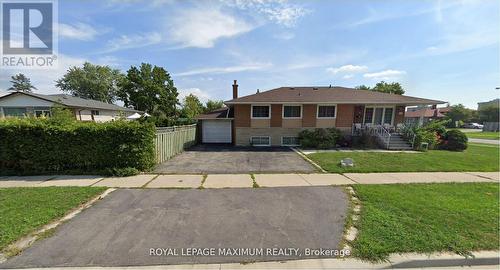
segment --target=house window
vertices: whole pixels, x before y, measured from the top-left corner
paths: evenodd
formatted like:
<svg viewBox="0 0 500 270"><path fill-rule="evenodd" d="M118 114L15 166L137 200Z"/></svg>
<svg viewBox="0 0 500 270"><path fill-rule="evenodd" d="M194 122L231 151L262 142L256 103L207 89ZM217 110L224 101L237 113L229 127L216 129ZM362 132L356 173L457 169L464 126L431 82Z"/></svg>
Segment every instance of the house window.
<svg viewBox="0 0 500 270"><path fill-rule="evenodd" d="M393 121L394 109L393 107L367 107L365 110L364 119L364 123L367 124L381 125L384 124L392 125Z"/></svg>
<svg viewBox="0 0 500 270"><path fill-rule="evenodd" d="M49 110L34 110L35 116L38 117L50 117L51 115L51 111Z"/></svg>
<svg viewBox="0 0 500 270"><path fill-rule="evenodd" d="M267 136L252 136L250 140L251 140L251 145L254 146L270 146L271 142L271 137Z"/></svg>
<svg viewBox="0 0 500 270"><path fill-rule="evenodd" d="M270 118L270 106L268 105L264 105L266 106L252 106L252 118Z"/></svg>
<svg viewBox="0 0 500 270"><path fill-rule="evenodd" d="M299 145L299 141L298 137L290 136L286 136L282 137L282 146L297 146Z"/></svg>
<svg viewBox="0 0 500 270"><path fill-rule="evenodd" d="M320 118L335 118L336 116L336 106L332 105L320 105L318 106L318 110L317 117Z"/></svg>
<svg viewBox="0 0 500 270"><path fill-rule="evenodd" d="M385 108L384 116L384 120L383 122L384 124L388 124L390 125L392 124L393 112L393 108Z"/></svg>
<svg viewBox="0 0 500 270"><path fill-rule="evenodd" d="M97 115L98 116L99 115L99 111L97 110L91 110L91 115Z"/></svg>
<svg viewBox="0 0 500 270"><path fill-rule="evenodd" d="M27 113L26 108L8 108L4 107L3 109L4 111L4 115L7 117L24 117Z"/></svg>
<svg viewBox="0 0 500 270"><path fill-rule="evenodd" d="M365 109L364 124L371 124L373 119L373 114L374 108L367 108Z"/></svg>
<svg viewBox="0 0 500 270"><path fill-rule="evenodd" d="M284 105L283 108L283 118L301 118L301 115L302 107L299 105L292 106L288 105Z"/></svg>

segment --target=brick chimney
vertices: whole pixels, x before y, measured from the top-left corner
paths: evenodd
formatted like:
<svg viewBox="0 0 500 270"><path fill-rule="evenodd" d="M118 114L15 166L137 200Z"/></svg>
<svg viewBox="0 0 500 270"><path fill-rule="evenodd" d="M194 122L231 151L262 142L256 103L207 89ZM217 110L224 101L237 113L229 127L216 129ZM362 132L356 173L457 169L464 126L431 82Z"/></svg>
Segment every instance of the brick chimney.
<svg viewBox="0 0 500 270"><path fill-rule="evenodd" d="M233 92L233 99L239 98L238 97L238 87L237 80L234 80L234 82L232 86Z"/></svg>

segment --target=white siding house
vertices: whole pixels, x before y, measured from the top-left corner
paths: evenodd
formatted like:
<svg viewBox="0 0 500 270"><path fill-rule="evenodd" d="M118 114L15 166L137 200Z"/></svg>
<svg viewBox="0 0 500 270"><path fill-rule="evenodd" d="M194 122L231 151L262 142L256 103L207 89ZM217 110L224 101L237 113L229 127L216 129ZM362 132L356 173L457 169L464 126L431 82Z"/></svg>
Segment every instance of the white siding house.
<svg viewBox="0 0 500 270"><path fill-rule="evenodd" d="M50 115L51 108L56 105L62 106L72 110L77 120L84 121L91 121L102 122L111 121L123 117L127 117L139 111L108 103L61 94L53 95L44 95L31 93L17 92L12 92L4 95L0 95L0 118L7 117L22 117L26 115L42 116L43 115Z"/></svg>

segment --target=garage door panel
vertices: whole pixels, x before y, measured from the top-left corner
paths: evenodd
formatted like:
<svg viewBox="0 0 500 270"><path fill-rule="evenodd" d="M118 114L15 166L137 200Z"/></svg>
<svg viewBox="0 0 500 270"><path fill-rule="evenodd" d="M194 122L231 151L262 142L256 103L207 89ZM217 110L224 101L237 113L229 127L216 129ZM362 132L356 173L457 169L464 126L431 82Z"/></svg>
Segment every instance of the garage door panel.
<svg viewBox="0 0 500 270"><path fill-rule="evenodd" d="M232 143L231 132L231 121L227 120L204 120L202 124L202 143Z"/></svg>

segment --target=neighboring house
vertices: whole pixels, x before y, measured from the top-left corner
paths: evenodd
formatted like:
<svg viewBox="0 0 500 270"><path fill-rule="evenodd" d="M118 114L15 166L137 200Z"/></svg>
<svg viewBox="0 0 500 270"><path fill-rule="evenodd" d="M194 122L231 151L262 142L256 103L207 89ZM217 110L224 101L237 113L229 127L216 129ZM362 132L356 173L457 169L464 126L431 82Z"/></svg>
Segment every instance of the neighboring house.
<svg viewBox="0 0 500 270"><path fill-rule="evenodd" d="M446 114L451 110L451 107L438 108L434 105L430 107L424 106L426 107L409 108L405 113L405 121L406 123L423 125L433 120L438 120L446 118Z"/></svg>
<svg viewBox="0 0 500 270"><path fill-rule="evenodd" d="M394 126L404 121L404 115L406 106L443 104L443 101L434 100L363 90L340 87L282 87L238 98L238 86L235 79L233 86L233 99L225 102L227 107L198 117L201 123L201 142L206 143L232 143L236 145L258 145L289 146L298 144L298 133L302 130L307 129L335 127L346 133L350 133L354 125L360 126L365 125L375 126L380 125Z"/></svg>
<svg viewBox="0 0 500 270"><path fill-rule="evenodd" d="M490 107L495 107L499 108L500 106L500 98L499 100L498 98L493 100L485 102L479 102L478 105L478 111ZM498 122L483 122L484 128L483 126L483 131L493 131L498 132L500 129L500 122L496 121Z"/></svg>
<svg viewBox="0 0 500 270"><path fill-rule="evenodd" d="M479 102L478 105L478 111L484 108L492 106L500 107L500 99L495 99L490 101L484 102Z"/></svg>
<svg viewBox="0 0 500 270"><path fill-rule="evenodd" d="M0 118L5 117L22 117L26 115L42 116L51 114L51 108L57 104L72 110L77 120L103 122L110 121L122 117L126 117L138 112L135 110L108 103L62 94L45 95L39 94L20 92L13 92L0 97Z"/></svg>

